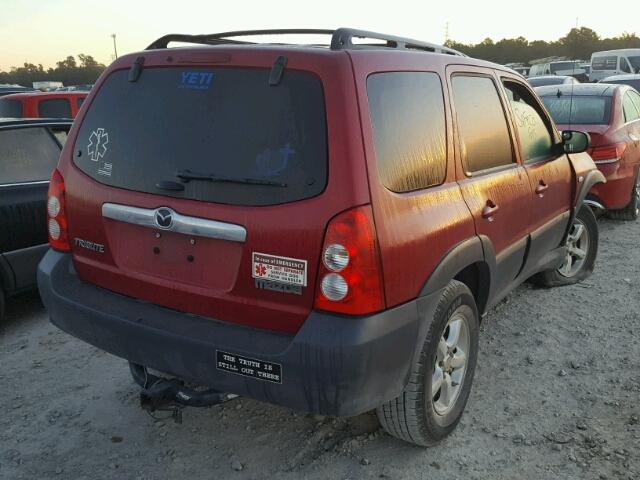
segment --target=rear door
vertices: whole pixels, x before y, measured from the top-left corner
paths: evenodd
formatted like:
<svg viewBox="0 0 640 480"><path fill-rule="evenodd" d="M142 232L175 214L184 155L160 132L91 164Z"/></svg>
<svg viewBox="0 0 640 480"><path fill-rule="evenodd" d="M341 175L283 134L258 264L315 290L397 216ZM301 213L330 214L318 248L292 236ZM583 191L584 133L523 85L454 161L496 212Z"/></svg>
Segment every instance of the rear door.
<svg viewBox="0 0 640 480"><path fill-rule="evenodd" d="M61 148L60 144L46 126L31 126L19 128L0 129L0 252L11 267L14 275L16 289L25 288L35 283L36 266L47 247L46 218L46 196L50 177L58 161Z"/></svg>
<svg viewBox="0 0 640 480"><path fill-rule="evenodd" d="M496 268L490 294L494 301L506 293L523 266L529 230L531 199L530 185L525 170L518 162L508 125L506 111L498 91L498 80L491 70L471 67L449 68L449 79L458 142L459 182L464 198L473 216L477 234L489 239L495 252Z"/></svg>
<svg viewBox="0 0 640 480"><path fill-rule="evenodd" d="M544 256L553 249L559 246L568 224L573 192L573 175L567 155L558 148L559 138L551 120L538 100L528 87L517 79L506 74L501 78L510 112L514 130L518 139L519 153L530 183L532 196L530 223L531 233L531 243L527 260L527 268L534 268L544 260Z"/></svg>

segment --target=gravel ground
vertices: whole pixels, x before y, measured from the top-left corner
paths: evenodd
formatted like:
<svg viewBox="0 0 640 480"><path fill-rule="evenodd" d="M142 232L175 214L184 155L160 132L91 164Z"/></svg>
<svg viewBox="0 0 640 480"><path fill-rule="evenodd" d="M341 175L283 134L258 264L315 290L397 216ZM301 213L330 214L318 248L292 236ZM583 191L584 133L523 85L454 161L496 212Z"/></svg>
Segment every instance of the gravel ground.
<svg viewBox="0 0 640 480"><path fill-rule="evenodd" d="M209 409L185 409L182 424L153 419L137 406L138 389L130 378L126 363L62 333L51 325L35 293L11 302L7 319L0 329L0 479L166 479L173 478L214 479L326 479L386 478L391 479L640 479L640 302L638 282L640 255L634 254L640 234L640 223L622 223L602 220L600 253L594 275L581 285L546 291L525 284L487 315L482 326L478 368L467 410L457 431L441 445L428 449L415 448L385 435L371 414L349 419L316 418L243 398Z"/></svg>

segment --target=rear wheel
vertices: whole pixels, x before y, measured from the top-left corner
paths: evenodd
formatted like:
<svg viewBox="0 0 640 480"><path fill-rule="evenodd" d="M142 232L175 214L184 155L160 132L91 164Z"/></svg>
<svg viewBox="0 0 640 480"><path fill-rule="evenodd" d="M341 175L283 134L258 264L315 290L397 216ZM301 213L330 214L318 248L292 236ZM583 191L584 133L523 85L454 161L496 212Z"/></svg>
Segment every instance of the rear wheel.
<svg viewBox="0 0 640 480"><path fill-rule="evenodd" d="M428 446L436 444L454 430L462 415L471 389L477 359L479 319L474 299L468 287L462 283L454 280L445 289L440 299L420 354L417 361L412 367L409 381L402 393L396 398L380 406L376 411L382 427L391 435L411 443L422 446Z"/></svg>
<svg viewBox="0 0 640 480"><path fill-rule="evenodd" d="M636 220L640 213L640 174L636 176L636 181L633 187L629 204L621 210L612 210L608 212L608 216L613 219L619 220L632 221Z"/></svg>
<svg viewBox="0 0 640 480"><path fill-rule="evenodd" d="M585 279L592 273L595 263L598 247L598 228L597 221L593 212L587 205L583 205L574 219L568 235L566 245L567 249L563 264L557 269L541 272L533 277L534 282L540 285L548 287L567 285L577 283Z"/></svg>

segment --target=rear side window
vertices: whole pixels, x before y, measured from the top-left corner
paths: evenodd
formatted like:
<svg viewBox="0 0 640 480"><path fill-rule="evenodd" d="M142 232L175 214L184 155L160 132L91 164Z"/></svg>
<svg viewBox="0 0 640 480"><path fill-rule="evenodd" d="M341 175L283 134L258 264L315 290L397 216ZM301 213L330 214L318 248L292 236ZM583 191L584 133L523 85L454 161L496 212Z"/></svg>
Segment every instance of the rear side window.
<svg viewBox="0 0 640 480"><path fill-rule="evenodd" d="M456 75L452 79L453 96L459 129L459 139L461 146L463 163L467 174L510 164L514 162L511 140L503 108L494 82L489 77Z"/></svg>
<svg viewBox="0 0 640 480"><path fill-rule="evenodd" d="M630 92L626 92L623 99L623 109L625 122L631 122L637 120L640 116L633 100Z"/></svg>
<svg viewBox="0 0 640 480"><path fill-rule="evenodd" d="M0 99L0 118L22 118L23 109L22 102L17 100L7 99Z"/></svg>
<svg viewBox="0 0 640 480"><path fill-rule="evenodd" d="M38 101L38 115L42 118L72 118L71 107L70 103L68 99L50 99Z"/></svg>
<svg viewBox="0 0 640 480"><path fill-rule="evenodd" d="M541 98L546 107L556 124L566 125L567 124L599 124L604 125L609 124L611 105L611 97L564 95L559 97L556 95L550 95Z"/></svg>
<svg viewBox="0 0 640 480"><path fill-rule="evenodd" d="M392 72L370 75L367 80L367 89L369 106L373 130L377 164L382 183L386 188L395 192L406 192L421 189L440 184L444 181L447 166L446 131L442 86L438 75L434 73Z"/></svg>
<svg viewBox="0 0 640 480"><path fill-rule="evenodd" d="M618 61L618 56L604 56L602 57L593 57L591 66L592 70L616 70Z"/></svg>
<svg viewBox="0 0 640 480"><path fill-rule="evenodd" d="M57 164L60 153L60 147L46 128L39 127L0 130L0 158L2 162L2 168L0 168L0 184L23 183L27 182L48 180Z"/></svg>
<svg viewBox="0 0 640 480"><path fill-rule="evenodd" d="M74 162L80 169L100 183L130 190L233 205L270 205L291 202L315 196L324 190L327 179L327 148L324 97L320 80L311 73L287 70L277 86L269 86L269 69L229 68L207 69L149 68L144 70L136 82L127 81L128 71L115 71L106 80L91 104L77 137ZM159 189L158 182L182 182L183 190ZM184 175L201 177L189 181Z"/></svg>

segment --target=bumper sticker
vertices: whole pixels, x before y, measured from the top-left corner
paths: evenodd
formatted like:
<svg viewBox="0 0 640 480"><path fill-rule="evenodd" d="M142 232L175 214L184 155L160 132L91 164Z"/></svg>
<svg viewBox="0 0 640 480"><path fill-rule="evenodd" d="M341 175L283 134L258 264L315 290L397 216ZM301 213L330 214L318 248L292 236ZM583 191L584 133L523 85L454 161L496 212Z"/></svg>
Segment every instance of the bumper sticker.
<svg viewBox="0 0 640 480"><path fill-rule="evenodd" d="M219 350L216 350L216 368L223 371L274 383L282 384L282 367L280 364L258 360Z"/></svg>
<svg viewBox="0 0 640 480"><path fill-rule="evenodd" d="M307 287L307 261L298 259L270 255L262 253L253 252L252 257L252 274L253 278L272 281L284 284L295 285Z"/></svg>

